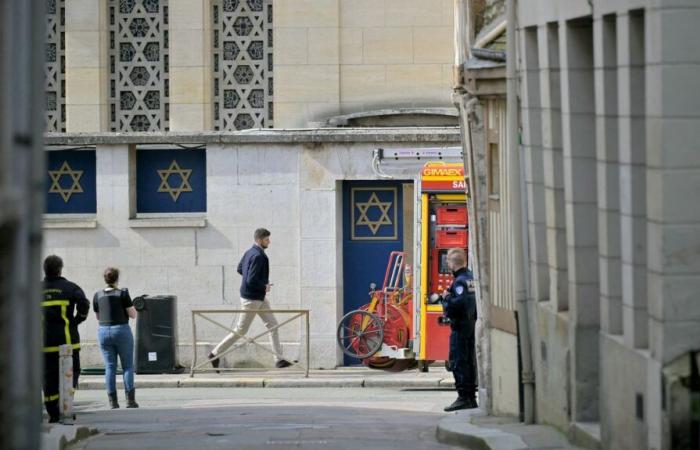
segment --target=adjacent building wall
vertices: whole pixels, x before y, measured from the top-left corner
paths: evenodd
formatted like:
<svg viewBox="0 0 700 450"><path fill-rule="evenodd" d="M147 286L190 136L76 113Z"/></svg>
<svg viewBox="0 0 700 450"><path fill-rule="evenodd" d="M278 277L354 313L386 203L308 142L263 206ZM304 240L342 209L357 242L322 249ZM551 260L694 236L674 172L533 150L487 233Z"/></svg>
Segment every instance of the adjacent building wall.
<svg viewBox="0 0 700 450"><path fill-rule="evenodd" d="M521 112L526 129L524 145L529 149L525 179L539 180L537 150L544 147L544 192L534 183L528 192L531 298L544 301L541 250L547 246L550 288L562 284L558 268L566 269L564 289L549 289L549 301L536 304L533 343L536 364L537 419L567 431L580 430L577 422L599 422L603 449L671 449L667 413L674 408L662 400L662 368L699 345L698 308L688 302L698 291L700 222L695 205L698 191L697 111L700 55L686 43L700 11L696 1L636 0L611 2L520 0L519 17L524 103ZM555 132L562 135L563 163L558 170L549 158ZM563 206L558 206L551 193L563 168ZM563 219L566 244L563 249L551 226L559 216ZM553 98L561 97L561 122L553 120ZM544 215L549 229L546 244L539 226ZM541 85L531 82L539 71ZM558 66L551 65L553 55L558 56ZM542 134L532 126L542 122Z"/></svg>

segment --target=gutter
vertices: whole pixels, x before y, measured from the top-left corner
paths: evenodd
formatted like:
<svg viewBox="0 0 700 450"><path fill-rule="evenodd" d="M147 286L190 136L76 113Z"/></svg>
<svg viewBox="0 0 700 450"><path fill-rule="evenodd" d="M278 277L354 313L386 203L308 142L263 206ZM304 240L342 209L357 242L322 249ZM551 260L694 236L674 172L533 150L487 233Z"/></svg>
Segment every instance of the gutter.
<svg viewBox="0 0 700 450"><path fill-rule="evenodd" d="M518 319L518 329L520 345L520 356L522 364L521 378L523 385L523 420L525 424L534 424L534 390L535 386L534 373L532 369L532 357L529 327L529 319L526 287L524 270L525 266L523 245L525 241L523 237L523 210L521 198L524 188L521 175L521 167L519 137L519 123L518 82L516 68L517 61L516 52L516 0L507 0L507 56L506 66L507 88L507 126L508 160L510 171L509 195L512 214L511 229L514 242L514 295L517 307Z"/></svg>

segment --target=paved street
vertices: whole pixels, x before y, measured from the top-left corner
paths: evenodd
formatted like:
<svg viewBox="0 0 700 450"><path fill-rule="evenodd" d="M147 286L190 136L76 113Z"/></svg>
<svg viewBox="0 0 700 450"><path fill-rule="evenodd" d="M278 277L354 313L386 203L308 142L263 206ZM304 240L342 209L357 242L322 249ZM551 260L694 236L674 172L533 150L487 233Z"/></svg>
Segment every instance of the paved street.
<svg viewBox="0 0 700 450"><path fill-rule="evenodd" d="M253 449L286 448L321 449L447 449L452 447L438 443L435 437L438 421L447 416L441 409L455 398L453 390L428 389L346 388L202 388L144 389L138 391L137 399L142 407L136 410L126 410L121 397L122 410L106 410L106 393L102 390L80 390L76 396L76 408L78 412L78 424L98 429L100 434L74 445L71 449L99 450L116 449Z"/></svg>

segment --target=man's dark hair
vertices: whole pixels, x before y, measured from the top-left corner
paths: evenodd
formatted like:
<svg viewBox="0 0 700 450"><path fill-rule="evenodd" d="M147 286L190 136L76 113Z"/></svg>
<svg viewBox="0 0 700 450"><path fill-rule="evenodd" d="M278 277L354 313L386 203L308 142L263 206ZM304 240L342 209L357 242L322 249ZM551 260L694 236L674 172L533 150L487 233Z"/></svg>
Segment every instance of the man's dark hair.
<svg viewBox="0 0 700 450"><path fill-rule="evenodd" d="M255 241L261 240L266 238L271 235L270 231L264 228L257 228L254 233L254 237Z"/></svg>
<svg viewBox="0 0 700 450"><path fill-rule="evenodd" d="M61 274L63 266L63 261L59 256L55 255L50 255L45 258L43 265L43 269L46 277L59 277Z"/></svg>

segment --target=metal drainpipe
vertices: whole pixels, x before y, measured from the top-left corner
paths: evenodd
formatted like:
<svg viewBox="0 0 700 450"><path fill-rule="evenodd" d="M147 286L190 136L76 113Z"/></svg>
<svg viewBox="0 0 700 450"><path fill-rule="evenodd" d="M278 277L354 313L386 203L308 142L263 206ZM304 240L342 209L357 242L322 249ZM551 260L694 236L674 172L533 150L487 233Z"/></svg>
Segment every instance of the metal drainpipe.
<svg viewBox="0 0 700 450"><path fill-rule="evenodd" d="M506 63L507 83L507 131L509 170L509 201L512 214L511 219L512 235L514 239L514 291L519 321L519 334L521 347L522 379L524 386L523 404L524 422L529 425L534 422L534 374L532 370L532 363L527 296L525 285L523 240L523 210L521 202L521 193L522 189L520 171L521 165L518 132L518 82L516 70L517 59L516 54L516 0L507 0L507 38L507 59Z"/></svg>

